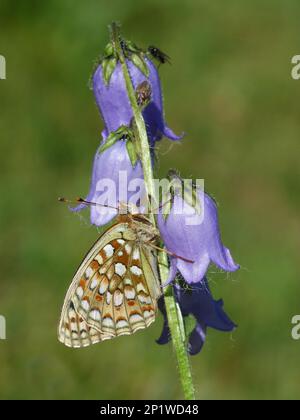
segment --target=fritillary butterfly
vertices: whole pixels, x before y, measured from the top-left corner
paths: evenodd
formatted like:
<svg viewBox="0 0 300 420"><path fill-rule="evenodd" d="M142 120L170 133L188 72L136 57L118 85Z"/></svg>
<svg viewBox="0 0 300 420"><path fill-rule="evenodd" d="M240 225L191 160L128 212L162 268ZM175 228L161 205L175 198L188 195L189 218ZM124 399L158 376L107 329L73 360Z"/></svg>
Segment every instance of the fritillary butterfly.
<svg viewBox="0 0 300 420"><path fill-rule="evenodd" d="M116 223L102 235L87 254L76 273L65 298L58 330L59 341L69 347L80 348L119 336L132 334L141 329L146 328L154 322L157 309L157 300L161 294L161 288L157 271L156 251L155 244L159 237L158 232L146 216L139 214L119 215Z"/></svg>

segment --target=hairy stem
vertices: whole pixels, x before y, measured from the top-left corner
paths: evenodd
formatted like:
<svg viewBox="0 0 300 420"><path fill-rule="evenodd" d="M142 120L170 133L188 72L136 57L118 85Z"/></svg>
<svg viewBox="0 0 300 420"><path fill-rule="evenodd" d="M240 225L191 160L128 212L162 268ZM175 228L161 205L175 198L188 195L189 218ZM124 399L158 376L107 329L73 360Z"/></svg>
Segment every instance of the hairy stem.
<svg viewBox="0 0 300 420"><path fill-rule="evenodd" d="M111 34L112 42L121 64L128 95L132 109L136 127L138 147L140 151L140 157L142 164L144 175L145 185L148 196L155 201L155 189L151 155L146 128L141 109L138 105L135 92L124 55L120 42L120 28L115 22L111 26ZM169 326L171 332L172 340L177 360L181 382L185 399L190 400L195 399L195 395L190 366L189 359L186 349L184 325L183 325L181 312L175 300L173 289L170 285L165 290L164 296ZM166 253L162 252L158 252L159 270L162 283L166 282L168 275L168 258ZM156 220L154 214L150 213L151 222L156 226Z"/></svg>

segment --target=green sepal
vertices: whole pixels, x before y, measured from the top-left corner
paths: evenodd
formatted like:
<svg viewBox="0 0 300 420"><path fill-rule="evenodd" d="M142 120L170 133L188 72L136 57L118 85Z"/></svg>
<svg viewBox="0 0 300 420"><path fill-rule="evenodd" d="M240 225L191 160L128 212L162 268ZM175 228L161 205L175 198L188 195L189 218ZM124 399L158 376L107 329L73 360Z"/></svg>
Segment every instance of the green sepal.
<svg viewBox="0 0 300 420"><path fill-rule="evenodd" d="M126 43L126 47L128 51L132 53L137 53L138 55L141 51L141 49L136 46L137 45L132 42L127 40Z"/></svg>
<svg viewBox="0 0 300 420"><path fill-rule="evenodd" d="M195 186L191 184L185 184L178 174L176 170L170 170L168 174L168 178L170 179L171 185L171 195L173 199L176 196L180 196L189 206L195 209L196 214L200 215L202 210L201 201L198 196L197 190Z"/></svg>
<svg viewBox="0 0 300 420"><path fill-rule="evenodd" d="M196 320L193 315L189 315L186 317L184 317L184 323L185 331L186 341L188 341L190 336L190 335L196 326Z"/></svg>
<svg viewBox="0 0 300 420"><path fill-rule="evenodd" d="M110 81L112 75L115 69L117 64L117 59L114 57L110 57L112 58L104 58L102 62L103 73L103 77L106 85L108 85Z"/></svg>
<svg viewBox="0 0 300 420"><path fill-rule="evenodd" d="M106 140L100 147L98 152L101 153L102 153L111 147L119 140L118 136L115 135L115 133L111 133Z"/></svg>
<svg viewBox="0 0 300 420"><path fill-rule="evenodd" d="M137 68L147 77L149 77L149 70L147 66L143 56L141 54L137 54L135 53L131 55L130 59Z"/></svg>
<svg viewBox="0 0 300 420"><path fill-rule="evenodd" d="M135 167L138 160L138 154L137 154L135 146L132 140L130 139L128 139L126 143L126 146L129 157L133 168Z"/></svg>
<svg viewBox="0 0 300 420"><path fill-rule="evenodd" d="M114 48L112 43L108 43L105 48L104 51L105 57L109 57L113 55L114 55Z"/></svg>
<svg viewBox="0 0 300 420"><path fill-rule="evenodd" d="M170 188L168 196L163 198L162 202L163 208L162 214L163 214L164 221L166 222L171 212L174 203L174 199L177 194L178 196L180 191L181 193L182 186L182 182L180 178L175 171L170 170L168 174L168 178L170 181Z"/></svg>
<svg viewBox="0 0 300 420"><path fill-rule="evenodd" d="M123 138L131 139L133 135L132 131L126 126L121 126L115 131L111 133L110 133L105 142L101 145L99 149L99 153L103 153L106 150L114 145L115 143Z"/></svg>
<svg viewBox="0 0 300 420"><path fill-rule="evenodd" d="M167 198L165 202L162 202L162 213L164 221L166 222L171 212L173 206L173 202L174 196L171 191L171 193Z"/></svg>

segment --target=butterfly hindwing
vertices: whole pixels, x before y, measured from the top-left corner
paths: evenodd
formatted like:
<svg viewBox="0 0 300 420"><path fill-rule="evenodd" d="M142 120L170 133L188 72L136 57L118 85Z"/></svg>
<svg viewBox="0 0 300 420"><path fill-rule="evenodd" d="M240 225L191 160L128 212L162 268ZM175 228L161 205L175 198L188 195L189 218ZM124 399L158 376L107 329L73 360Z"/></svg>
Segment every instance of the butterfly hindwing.
<svg viewBox="0 0 300 420"><path fill-rule="evenodd" d="M156 269L155 258L147 245L138 241L134 232L127 223L118 223L108 230L95 244L85 258L75 275L66 297L62 313L59 329L59 340L70 347L82 347L121 335L130 335L138 330L148 327L155 319L155 314L157 307L156 301L160 293L160 288Z"/></svg>
<svg viewBox="0 0 300 420"><path fill-rule="evenodd" d="M71 300L63 313L59 329L59 340L68 347L78 348L82 347L86 347L92 344L95 344L100 342L111 338L111 337L99 332L99 331L87 324L81 316L76 313L73 302Z"/></svg>
<svg viewBox="0 0 300 420"><path fill-rule="evenodd" d="M156 270L154 258L145 246L132 241L127 243L123 250L118 252L118 255L114 261L115 271L115 281L111 281L107 290L103 308L103 319L101 329L105 334L111 334L113 337L121 335L130 335L141 329L148 327L155 319L155 315L157 307L156 301L160 290ZM150 292L155 288L156 294ZM144 256L149 252L149 258ZM153 261L151 266L148 259ZM156 284L156 288L149 285Z"/></svg>
<svg viewBox="0 0 300 420"><path fill-rule="evenodd" d="M88 340L85 341L85 345L93 344L99 342L103 339L111 338L110 336L106 337L101 331L99 323L95 322L93 326L88 324L86 316L89 301L82 299L85 297L88 287L92 287L92 282L98 278L98 264L102 266L106 262L111 258L109 248L104 249L110 243L123 237L123 233L128 231L128 223L122 224L117 224L112 227L106 232L100 238L94 245L83 260L75 275L65 298L58 330L58 339L64 344L70 347L82 347L80 340L76 337L76 333L73 329L73 337L70 321L69 323L70 313L72 314L71 319L75 319L74 326L79 332L79 318L85 325L85 330L88 330L89 335L93 334L93 338L90 343L86 343ZM94 305L101 311L101 301ZM92 275L96 273L96 278ZM89 330L92 326L93 330ZM105 283L104 280L102 287Z"/></svg>

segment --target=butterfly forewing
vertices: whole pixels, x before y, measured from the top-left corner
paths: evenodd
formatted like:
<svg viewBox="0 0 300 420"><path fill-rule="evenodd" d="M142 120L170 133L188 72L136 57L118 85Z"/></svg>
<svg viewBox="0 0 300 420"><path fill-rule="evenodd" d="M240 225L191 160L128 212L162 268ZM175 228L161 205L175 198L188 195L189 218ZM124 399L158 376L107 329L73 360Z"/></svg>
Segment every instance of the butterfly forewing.
<svg viewBox="0 0 300 420"><path fill-rule="evenodd" d="M107 231L94 246L83 261L75 275L66 297L62 313L59 329L59 340L70 347L82 347L121 335L128 335L147 327L154 321L157 307L157 300L161 292L157 274L155 258L147 244L138 240L135 233L128 223L118 223Z"/></svg>

